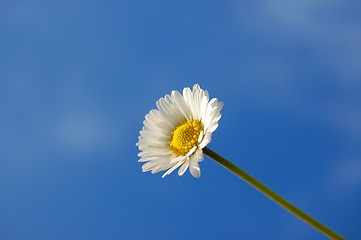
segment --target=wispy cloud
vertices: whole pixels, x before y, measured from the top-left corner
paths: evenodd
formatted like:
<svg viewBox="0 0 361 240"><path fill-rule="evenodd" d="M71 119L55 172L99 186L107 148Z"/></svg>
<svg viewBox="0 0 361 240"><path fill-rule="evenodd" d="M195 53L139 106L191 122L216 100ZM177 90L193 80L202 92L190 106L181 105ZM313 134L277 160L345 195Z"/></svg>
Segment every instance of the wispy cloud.
<svg viewBox="0 0 361 240"><path fill-rule="evenodd" d="M328 179L329 179L329 187L335 192L342 195L345 194L352 194L355 190L359 190L361 186L361 159L346 159L342 161L338 161L335 165L330 168Z"/></svg>

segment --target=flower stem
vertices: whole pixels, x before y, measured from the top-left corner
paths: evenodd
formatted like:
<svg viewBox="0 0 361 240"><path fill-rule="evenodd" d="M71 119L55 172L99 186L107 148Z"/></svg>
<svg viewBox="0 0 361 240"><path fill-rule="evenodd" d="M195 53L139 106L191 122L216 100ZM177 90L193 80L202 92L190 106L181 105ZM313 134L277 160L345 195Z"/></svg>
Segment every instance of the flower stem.
<svg viewBox="0 0 361 240"><path fill-rule="evenodd" d="M229 161L216 153L207 147L203 148L204 155L205 154L212 159L235 174L261 192L287 210L319 231L331 239L340 240L346 239L334 231L324 225L315 219L292 204L275 192L246 172L238 167L234 164Z"/></svg>

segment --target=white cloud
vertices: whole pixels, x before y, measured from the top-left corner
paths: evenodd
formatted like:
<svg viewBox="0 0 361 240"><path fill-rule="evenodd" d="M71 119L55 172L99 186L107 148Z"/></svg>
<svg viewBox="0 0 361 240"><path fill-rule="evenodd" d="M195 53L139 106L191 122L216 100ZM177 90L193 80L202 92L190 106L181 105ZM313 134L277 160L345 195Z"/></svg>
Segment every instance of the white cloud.
<svg viewBox="0 0 361 240"><path fill-rule="evenodd" d="M361 81L361 22L350 2L298 1L287 2L283 1L269 1L265 4L252 3L247 9L241 8L242 14L237 13L240 19L240 24L243 31L247 29L252 37L267 37L268 46L280 47L285 43L290 49L299 48L294 56L278 54L276 49L262 55L253 57L242 64L240 76L241 80L237 79L233 82L235 91L244 98L259 105L277 109L305 120L324 125L344 136L351 136L361 140L361 114L359 100ZM304 56L296 54L304 48L311 52L307 57L316 63L315 70L316 77L326 76L322 79L301 79L297 76L305 69L301 66L307 59L301 60L295 59ZM322 68L319 72L318 67Z"/></svg>
<svg viewBox="0 0 361 240"><path fill-rule="evenodd" d="M333 169L331 174L332 176L333 186L335 186L339 188L340 189L344 189L345 191L359 189L361 186L361 159L350 159L352 160L339 161L338 165Z"/></svg>
<svg viewBox="0 0 361 240"><path fill-rule="evenodd" d="M288 3L276 1L268 1L267 10L274 20L273 24L278 26L278 28L274 28L276 32L281 32L286 33L309 45L314 47L314 50L324 57L323 61L330 66L330 71L335 73L339 77L341 86L359 84L361 77L361 25L359 17L348 17L352 8L349 2L316 2L310 1L294 2Z"/></svg>
<svg viewBox="0 0 361 240"><path fill-rule="evenodd" d="M76 154L90 154L104 149L113 146L114 143L119 143L118 138L121 137L119 126L122 125L118 122L117 124L103 113L94 110L72 109L72 110L58 115L55 122L53 124L53 128L51 136L56 146Z"/></svg>

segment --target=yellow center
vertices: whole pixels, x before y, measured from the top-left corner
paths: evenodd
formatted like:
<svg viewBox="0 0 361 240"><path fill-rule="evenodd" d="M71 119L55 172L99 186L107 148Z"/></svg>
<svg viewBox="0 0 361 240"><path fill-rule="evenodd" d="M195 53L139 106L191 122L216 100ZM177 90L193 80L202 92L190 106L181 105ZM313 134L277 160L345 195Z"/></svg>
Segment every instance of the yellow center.
<svg viewBox="0 0 361 240"><path fill-rule="evenodd" d="M203 128L202 123L199 121L193 120L189 120L185 122L184 122L180 125L176 127L176 128L171 134L170 146L174 153L178 156L185 156L189 151L191 149L198 144L198 140L200 132L204 129Z"/></svg>

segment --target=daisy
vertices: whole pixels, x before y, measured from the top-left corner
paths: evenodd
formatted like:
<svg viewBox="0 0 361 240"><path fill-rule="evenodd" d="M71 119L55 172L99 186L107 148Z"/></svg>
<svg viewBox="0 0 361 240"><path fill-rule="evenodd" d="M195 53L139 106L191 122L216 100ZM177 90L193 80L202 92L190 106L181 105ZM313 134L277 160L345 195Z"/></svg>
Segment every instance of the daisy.
<svg viewBox="0 0 361 240"><path fill-rule="evenodd" d="M150 171L154 173L167 170L163 175L163 178L171 173L179 167L178 174L181 177L189 167L192 176L199 178L200 174L199 162L204 159L203 153L203 149L211 140L212 133L217 129L219 121L221 117L220 111L224 105L215 98L209 100L208 91L201 89L199 85L195 84L192 91L189 87L183 89L183 93L173 90L171 94L159 99L156 104L158 109L153 109L145 116L144 125L140 133L139 140L136 144L141 152L137 155L140 157L139 162L146 162L142 167L143 172Z"/></svg>

